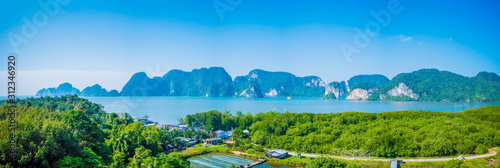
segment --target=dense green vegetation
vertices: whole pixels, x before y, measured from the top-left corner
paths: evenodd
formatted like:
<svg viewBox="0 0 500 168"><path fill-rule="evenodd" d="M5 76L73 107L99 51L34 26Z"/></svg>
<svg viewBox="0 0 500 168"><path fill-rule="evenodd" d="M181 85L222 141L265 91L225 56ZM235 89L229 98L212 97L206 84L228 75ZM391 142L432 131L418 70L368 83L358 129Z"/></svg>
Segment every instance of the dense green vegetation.
<svg viewBox="0 0 500 168"><path fill-rule="evenodd" d="M248 72L250 73L246 76L241 76L236 78L234 82L247 81L252 81L257 83L260 87L263 93L269 93L272 91L276 91L277 96L288 96L311 97L319 97L324 96L325 88L319 86L319 81L322 81L321 78L315 76L299 77L287 72L273 72L257 69Z"/></svg>
<svg viewBox="0 0 500 168"><path fill-rule="evenodd" d="M247 78L238 77L234 79L233 85L235 89L235 95L238 97L243 97L260 98L264 97L263 93L258 83L254 81L249 81L245 79Z"/></svg>
<svg viewBox="0 0 500 168"><path fill-rule="evenodd" d="M418 111L406 111L375 113L352 112L323 114L278 112L272 112L252 114L239 112L233 115L229 112L210 111L188 115L181 121L192 127L204 127L205 131L185 130L187 131L170 130L166 127L145 126L139 122L134 122L130 115L107 114L102 111L102 106L76 96L49 97L17 99L16 118L17 130L13 132L9 131L8 108L5 101L0 103L0 136L5 137L16 136L16 158L9 157L10 151L9 138L0 139L0 166L27 167L37 164L41 167L189 167L190 163L184 160L188 157L211 152L221 152L228 153L233 150L242 151L253 157L261 157L265 152L264 147L270 149L280 148L301 153L318 153L335 155L393 157L425 157L446 156L462 154L481 154L487 152L489 148L500 146L500 105L467 110L457 113ZM200 141L219 129L226 130L234 129L232 137L236 142L225 147L201 148L189 148L185 151L166 154L166 145L171 144L178 148L189 145L176 137L193 137ZM323 158L312 161L292 157L284 160L270 160L274 162L297 165L326 166L354 167L361 164ZM462 166L472 164L458 161L451 161L447 164ZM245 129L250 130L250 135L242 133Z"/></svg>
<svg viewBox="0 0 500 168"><path fill-rule="evenodd" d="M337 99L337 98L333 92L331 92L323 96L323 99Z"/></svg>
<svg viewBox="0 0 500 168"><path fill-rule="evenodd" d="M325 87L320 86L321 78L315 76L299 77L287 72L272 72L261 70L252 70L249 75L236 77L234 81L228 73L222 67L212 67L208 68L195 69L189 72L174 69L165 74L162 78L158 77L149 78L145 72L139 72L134 74L128 82L123 87L120 94L113 90L108 93L105 89L97 85L85 88L81 95L84 96L196 96L219 97L229 97L233 96L242 97L264 97L264 93L270 93L275 90L277 96L320 97L324 95ZM44 89L36 95L41 96L53 95L55 94ZM76 94L80 95L79 91L77 92L61 92L56 95Z"/></svg>
<svg viewBox="0 0 500 168"><path fill-rule="evenodd" d="M443 101L452 102L461 101L484 102L496 102L500 101L500 81L498 75L493 73L481 72L475 77L468 77L445 71L440 71L436 69L423 69L409 73L403 73L396 76L388 83L370 97L369 100L380 100L380 95L384 95L390 90L396 87L401 83L405 83L412 91L420 96L417 100L420 101ZM408 97L388 97L387 100L415 100Z"/></svg>
<svg viewBox="0 0 500 168"><path fill-rule="evenodd" d="M187 72L179 70L172 70L170 71L162 77L163 82L170 87L169 89L168 95L177 96L200 96L221 97L233 96L233 92L232 79L230 75L221 67L212 67L208 68L195 69L190 72Z"/></svg>
<svg viewBox="0 0 500 168"><path fill-rule="evenodd" d="M385 85L391 81L386 77L386 76L378 74L374 74L376 75L358 75L351 77L348 81L349 88L352 90L355 85L361 83L369 83L375 85L376 87L380 87Z"/></svg>
<svg viewBox="0 0 500 168"><path fill-rule="evenodd" d="M121 94L123 96L198 96L221 97L233 96L234 92L234 87L232 84L232 78L222 67L212 67L207 69L208 68L195 69L191 72L187 72L175 69L170 71L162 77L149 78L144 72L135 73L123 88Z"/></svg>
<svg viewBox="0 0 500 168"><path fill-rule="evenodd" d="M250 129L251 133L251 142L263 145L272 149L279 148L298 152L342 155L356 151L372 156L385 157L425 157L446 156L462 154L484 154L490 147L500 146L500 106L491 106L475 109L471 109L456 113L421 111L407 111L372 113L351 112L322 114L304 113L284 113L272 112L242 115L241 111L237 116L232 116L228 112L224 113L213 111L198 113L186 116L186 123L191 126L203 126L211 130L234 128Z"/></svg>
<svg viewBox="0 0 500 168"><path fill-rule="evenodd" d="M436 69L423 69L409 73L403 73L399 74L391 80L382 75L358 75L351 77L348 81L332 82L325 86L321 78L314 76L299 77L287 72L273 72L257 69L250 71L248 75L235 77L234 82L230 75L221 67L195 69L190 72L175 69L170 71L162 77L149 78L145 72L139 72L133 75L120 92L113 90L108 92L98 84L85 88L82 93L67 82L55 88L41 89L36 96L58 96L72 94L87 96L195 96L218 97L241 97L258 98L266 96L272 96L285 97L289 96L300 97L322 97L326 99L345 99L351 91L357 88L374 91L367 100L412 101L467 102L500 102L500 76L494 73L480 72L474 77L468 77L445 71L440 71ZM407 88L401 89L406 93L387 93L404 83ZM340 97L334 96L340 92Z"/></svg>
<svg viewBox="0 0 500 168"><path fill-rule="evenodd" d="M320 157L315 159L311 161L312 162L305 167L307 168L360 168L362 167L354 164L347 164L347 163L336 159L325 157Z"/></svg>
<svg viewBox="0 0 500 168"><path fill-rule="evenodd" d="M114 113L107 114L102 111L102 106L74 96L69 95L60 97L49 97L17 99L16 120L17 127L15 132L9 131L8 109L5 102L1 102L0 113L0 136L5 137L15 136L16 140L15 146L16 150L15 158L10 157L9 138L1 138L0 143L0 165L6 165L16 167L31 167L35 165L42 167L141 167L145 166L162 167L189 167L189 163L183 158L165 155L165 144L173 144L178 147L186 146L176 136L192 136L193 132L180 132L176 130L169 131L167 126L161 129L153 126L144 127L142 123L136 122L127 114L120 116Z"/></svg>
<svg viewBox="0 0 500 168"><path fill-rule="evenodd" d="M358 83L351 88L352 90L360 88L359 89L369 90L374 89L375 89L378 87L373 84L364 82L360 82L362 83Z"/></svg>

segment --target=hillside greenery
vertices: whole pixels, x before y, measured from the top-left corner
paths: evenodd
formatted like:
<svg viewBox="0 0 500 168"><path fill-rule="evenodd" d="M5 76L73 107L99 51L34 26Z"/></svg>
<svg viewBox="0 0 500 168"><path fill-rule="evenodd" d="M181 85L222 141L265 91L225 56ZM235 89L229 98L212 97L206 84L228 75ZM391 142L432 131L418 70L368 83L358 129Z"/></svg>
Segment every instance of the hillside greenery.
<svg viewBox="0 0 500 168"><path fill-rule="evenodd" d="M175 96L199 96L220 97L224 97L233 96L233 92L232 79L230 75L222 67L212 67L207 69L208 68L195 69L190 72L187 72L179 70L174 70L170 71L162 77L163 82L170 88L168 95Z"/></svg>
<svg viewBox="0 0 500 168"><path fill-rule="evenodd" d="M0 139L0 167L29 167L35 164L44 167L189 167L190 163L185 159L193 154L213 151L228 152L227 148L212 148L204 150L190 150L166 154L166 145L171 144L180 149L188 145L176 137L194 137L199 141L210 136L216 130L234 130L233 137L236 141L230 150L239 150L253 154L263 154L263 148L274 149L280 148L301 153L318 153L336 155L353 155L387 157L432 157L465 154L481 154L487 152L489 148L500 146L500 106L492 106L465 110L457 113L420 111L405 111L374 113L353 112L318 114L309 113L271 112L253 114L238 112L234 115L228 111L220 112L215 110L188 115L181 121L192 127L203 127L205 131L185 130L187 131L171 130L167 127L159 128L152 126L145 126L140 122L134 122L131 116L126 113L122 115L103 112L102 106L73 95L58 97L46 97L17 99L16 118L17 128L15 132L9 131L9 109L5 101L0 103L0 136L5 137L15 136L15 158L8 157L11 152L9 138ZM327 159L319 159L312 165L335 165L343 167L357 166L348 164L342 161ZM240 133L245 129L250 131L250 135ZM458 162L449 164L463 164ZM285 159L284 163L289 164Z"/></svg>
<svg viewBox="0 0 500 168"><path fill-rule="evenodd" d="M351 88L352 90L360 88L358 89L361 89L368 90L375 89L378 87L373 84L364 82L360 82L362 83L358 83L356 84Z"/></svg>
<svg viewBox="0 0 500 168"><path fill-rule="evenodd" d="M403 73L396 76L387 84L372 95L368 100L380 100L380 95L396 87L401 83L403 83L411 89L415 93L419 95L418 101L434 101L457 102L463 101L480 102L496 102L500 101L500 83L498 75L493 73L481 72L475 77L467 77L446 71L440 71L436 69L423 69L409 73ZM415 100L402 97L390 97L386 100Z"/></svg>
<svg viewBox="0 0 500 168"><path fill-rule="evenodd" d="M166 144L173 144L178 147L187 146L177 138L185 133L174 130L170 131L167 126L161 129L153 126L144 127L141 122L134 122L130 115L126 114L120 116L114 113L108 114L102 111L102 106L72 95L58 97L48 97L17 99L16 118L16 132L9 131L9 109L6 102L2 102L0 108L0 136L5 137L15 136L15 157L11 158L9 138L1 138L0 143L0 167L32 167L36 165L40 167L142 167L189 167L190 163L183 158L168 155L164 153Z"/></svg>
<svg viewBox="0 0 500 168"><path fill-rule="evenodd" d="M324 96L325 88L318 85L314 85L311 81L322 81L321 78L315 76L299 77L287 72L273 72L257 69L256 69L249 72L249 75L246 76L238 77L238 81L252 81L256 82L259 86L263 93L269 93L273 90L277 92L277 96L287 96L310 97L319 97ZM310 83L310 86L307 86L307 83Z"/></svg>
<svg viewBox="0 0 500 168"><path fill-rule="evenodd" d="M123 88L120 93L116 90L107 91L97 84L86 88L81 92L68 83L62 83L59 87L43 89L37 92L37 96L59 96L73 94L84 96L194 96L217 97L238 97L259 98L268 96L273 97L322 97L326 99L345 99L351 91L358 88L375 91L365 100L411 101L448 102L500 102L500 76L491 72L481 72L473 77L468 77L446 71L440 71L436 69L423 69L408 73L402 73L390 80L383 75L358 75L351 77L348 81L332 82L326 85L321 78L314 76L299 77L287 72L274 72L257 69L250 71L248 75L235 77L233 81L231 76L221 67L195 69L190 72L175 69L170 71L163 76L150 78L145 72L139 72L133 75ZM403 84L408 88L393 90ZM340 96L334 96L340 92Z"/></svg>
<svg viewBox="0 0 500 168"><path fill-rule="evenodd" d="M463 154L483 154L490 148L500 145L500 106L491 106L475 109L471 109L456 113L444 112L416 111L405 111L374 113L351 112L319 114L307 113L292 113L288 112L282 113L274 112L258 113L254 115L248 113L244 115L240 112L233 116L228 112L209 111L186 116L185 122L190 126L204 127L210 130L228 130L232 128L248 129L252 132L250 138L253 143L261 144L271 149L283 149L307 153L317 153L339 155L355 152L378 157L428 157L447 156Z"/></svg>
<svg viewBox="0 0 500 168"><path fill-rule="evenodd" d="M235 96L239 97L243 97L260 98L264 97L263 93L258 83L254 81L249 81L245 78L237 77L233 83L233 84L235 91Z"/></svg>
<svg viewBox="0 0 500 168"><path fill-rule="evenodd" d="M386 84L390 82L390 81L386 76L378 74L373 74L375 75L357 75L350 78L347 82L350 89L353 90L353 88L356 84L363 83L369 83L374 85L378 87L384 86Z"/></svg>

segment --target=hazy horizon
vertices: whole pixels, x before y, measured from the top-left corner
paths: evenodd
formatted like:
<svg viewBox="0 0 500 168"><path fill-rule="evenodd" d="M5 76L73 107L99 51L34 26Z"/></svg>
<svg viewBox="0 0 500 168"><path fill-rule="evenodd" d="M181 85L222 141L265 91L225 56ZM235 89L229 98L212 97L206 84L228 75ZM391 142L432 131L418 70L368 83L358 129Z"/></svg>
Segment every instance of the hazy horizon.
<svg viewBox="0 0 500 168"><path fill-rule="evenodd" d="M115 89L120 91L134 73L144 71L150 76L161 76L173 68L188 71L204 67L223 66L232 77L246 75L253 69L289 72L297 76L319 76L326 82L347 80L354 75L365 74L381 74L391 78L398 74L425 68L434 68L468 76L474 76L481 71L500 73L500 52L496 47L500 45L499 12L496 8L500 2L492 0L476 2L443 2L410 0L366 2L334 1L305 2L299 1L288 1L284 3L265 1L230 1L234 4L221 0L201 2L192 0L180 1L125 2L77 1L60 0L57 8L48 8L42 3L53 2L49 0L35 1L21 0L6 3L1 9L3 23L0 27L0 50L3 56L0 72L6 75L6 57L13 52L17 55L17 95L34 95L39 89L57 86L68 81L79 90L97 83L108 90ZM362 30L369 41L356 45L358 30ZM346 55L343 44L356 47L357 51ZM389 11L390 19L376 16ZM367 34L365 30L368 25L375 34ZM0 85L6 87L7 79L2 77ZM6 89L1 89L0 94L6 96ZM24 31L31 26L35 31Z"/></svg>

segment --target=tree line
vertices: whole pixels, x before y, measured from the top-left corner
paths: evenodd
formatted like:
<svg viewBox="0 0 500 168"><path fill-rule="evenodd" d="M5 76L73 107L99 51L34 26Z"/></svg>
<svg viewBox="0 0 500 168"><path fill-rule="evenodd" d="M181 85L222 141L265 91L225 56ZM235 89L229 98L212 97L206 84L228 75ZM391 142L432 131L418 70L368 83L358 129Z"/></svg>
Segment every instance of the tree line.
<svg viewBox="0 0 500 168"><path fill-rule="evenodd" d="M8 137L0 139L0 167L109 167L189 167L190 163L184 158L170 156L166 154L166 144L172 144L178 147L187 146L176 137L183 136L192 136L193 132L184 132L176 130L169 130L168 127L158 128L154 126L144 126L139 122L135 122L129 114L118 115L114 113L107 114L102 110L102 106L76 96L69 95L60 97L46 97L21 99L17 100L16 118L17 128L13 133L7 129L9 124L8 117L8 109L5 102L1 102L0 113L0 136L5 137L15 136L16 141L15 146L16 151L14 159L10 157L10 146Z"/></svg>
<svg viewBox="0 0 500 168"><path fill-rule="evenodd" d="M209 130L228 130L232 128L247 129L251 131L250 138L251 142L263 145L267 148L275 149L279 148L298 152L340 155L359 153L369 156L386 157L425 157L448 156L462 154L481 154L487 152L489 148L500 146L500 106L490 106L473 109L469 109L458 113L421 111L404 111L373 113L351 112L316 114L312 113L270 112L252 114L248 113L244 115L240 112L233 116L230 112L209 111L186 116L185 123L192 127L203 127Z"/></svg>

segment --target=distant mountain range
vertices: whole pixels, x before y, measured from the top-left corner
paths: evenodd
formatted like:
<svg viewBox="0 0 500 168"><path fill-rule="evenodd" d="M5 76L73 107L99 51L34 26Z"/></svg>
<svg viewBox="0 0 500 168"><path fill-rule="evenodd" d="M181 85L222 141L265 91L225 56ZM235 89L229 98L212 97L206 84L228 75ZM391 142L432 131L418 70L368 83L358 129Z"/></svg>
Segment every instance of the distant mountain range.
<svg viewBox="0 0 500 168"><path fill-rule="evenodd" d="M55 88L41 89L36 96L58 96L72 94L89 97L96 96L195 96L218 97L246 97L250 98L271 97L322 97L326 99L375 100L409 101L468 102L500 102L500 78L496 73L480 72L474 77L467 77L446 71L440 71L436 69L423 69L408 73L401 73L391 80L385 76L380 74L370 75L359 75L351 77L348 81L333 82L326 84L320 77L314 76L299 77L287 72L273 72L257 69L250 71L248 75L235 77L233 81L230 75L221 67L195 69L190 72L178 70L172 70L163 76L150 78L143 72L139 72L133 75L120 92L114 90L108 91L97 84L86 88L81 92L68 83L64 83Z"/></svg>

